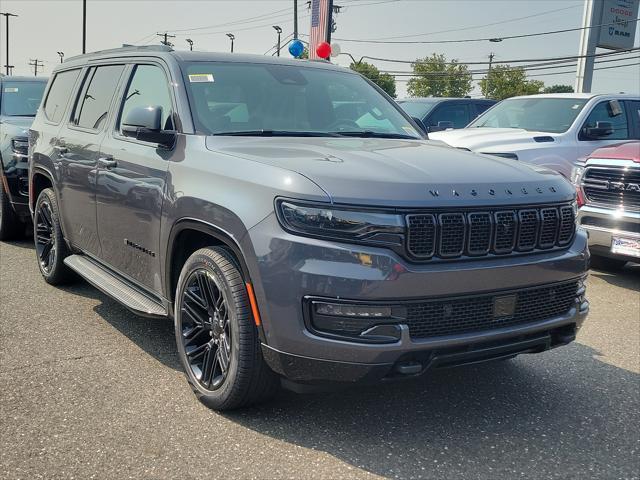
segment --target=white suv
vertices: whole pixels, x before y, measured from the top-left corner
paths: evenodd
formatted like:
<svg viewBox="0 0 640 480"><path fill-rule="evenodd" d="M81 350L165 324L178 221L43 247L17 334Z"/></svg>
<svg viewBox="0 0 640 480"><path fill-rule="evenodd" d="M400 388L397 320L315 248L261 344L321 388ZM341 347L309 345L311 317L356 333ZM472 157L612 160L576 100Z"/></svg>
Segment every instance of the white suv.
<svg viewBox="0 0 640 480"><path fill-rule="evenodd" d="M468 150L522 161L554 169L569 178L573 164L580 158L585 157L598 148L625 140L640 139L640 96L627 94L542 94L509 98L495 105L463 129L429 133L430 138L443 141L451 146Z"/></svg>

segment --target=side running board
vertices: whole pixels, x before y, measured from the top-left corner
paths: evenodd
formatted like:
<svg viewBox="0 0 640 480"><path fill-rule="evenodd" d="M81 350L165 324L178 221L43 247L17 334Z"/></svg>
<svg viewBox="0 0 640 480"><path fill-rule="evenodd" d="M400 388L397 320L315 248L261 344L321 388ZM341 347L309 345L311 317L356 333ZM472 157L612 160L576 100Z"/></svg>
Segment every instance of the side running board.
<svg viewBox="0 0 640 480"><path fill-rule="evenodd" d="M156 300L138 290L128 283L99 265L88 257L81 255L70 255L64 259L64 263L86 280L86 281L124 305L135 313L140 315L154 317L166 317L168 314L164 306Z"/></svg>

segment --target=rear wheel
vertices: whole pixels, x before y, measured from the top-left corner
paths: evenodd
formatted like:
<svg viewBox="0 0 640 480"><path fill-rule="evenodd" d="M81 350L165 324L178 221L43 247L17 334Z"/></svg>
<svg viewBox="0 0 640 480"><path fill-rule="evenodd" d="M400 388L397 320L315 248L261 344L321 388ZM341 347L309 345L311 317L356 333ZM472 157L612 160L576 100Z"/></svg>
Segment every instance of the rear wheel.
<svg viewBox="0 0 640 480"><path fill-rule="evenodd" d="M627 262L626 260L619 259L601 256L592 254L591 259L591 268L608 271L614 271L622 269Z"/></svg>
<svg viewBox="0 0 640 480"><path fill-rule="evenodd" d="M175 304L175 328L178 352L188 380L200 401L208 407L219 410L227 410L246 406L266 400L277 391L278 378L267 366L262 356L257 329L252 316L245 284L233 258L225 249L218 247L208 247L197 251L189 257L182 270L178 283Z"/></svg>
<svg viewBox="0 0 640 480"><path fill-rule="evenodd" d="M9 200L8 194L5 191L3 182L0 178L0 240L8 240L18 238L24 233L25 225L20 221L13 208Z"/></svg>
<svg viewBox="0 0 640 480"><path fill-rule="evenodd" d="M36 202L33 222L35 247L40 271L43 277L49 284L55 285L66 283L72 277L72 273L63 262L68 253L60 225L58 206L54 191L48 188L41 192Z"/></svg>

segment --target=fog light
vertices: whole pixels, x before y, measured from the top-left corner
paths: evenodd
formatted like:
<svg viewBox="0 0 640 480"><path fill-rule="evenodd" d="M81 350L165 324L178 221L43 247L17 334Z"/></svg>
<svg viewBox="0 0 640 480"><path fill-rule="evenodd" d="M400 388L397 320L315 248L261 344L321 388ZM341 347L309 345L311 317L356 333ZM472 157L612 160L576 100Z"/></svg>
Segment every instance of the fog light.
<svg viewBox="0 0 640 480"><path fill-rule="evenodd" d="M359 318L388 318L392 316L392 307L378 306L338 304L314 302L315 313L319 315Z"/></svg>

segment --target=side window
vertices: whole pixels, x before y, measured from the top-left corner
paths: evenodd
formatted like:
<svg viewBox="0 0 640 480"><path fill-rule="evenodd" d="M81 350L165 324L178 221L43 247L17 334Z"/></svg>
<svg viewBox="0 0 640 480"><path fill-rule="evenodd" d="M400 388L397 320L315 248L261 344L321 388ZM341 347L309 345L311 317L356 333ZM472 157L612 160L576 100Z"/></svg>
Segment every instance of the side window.
<svg viewBox="0 0 640 480"><path fill-rule="evenodd" d="M174 130L173 117L173 109L169 87L168 80L163 70L159 67L151 65L138 65L135 69L133 76L127 90L123 101L122 110L118 124L118 130L121 123L132 109L136 107L141 107L158 106L162 107L162 125L165 130Z"/></svg>
<svg viewBox="0 0 640 480"><path fill-rule="evenodd" d="M80 70L76 69L61 72L55 75L45 101L43 110L46 119L57 124L61 121L63 115L74 85L78 77Z"/></svg>
<svg viewBox="0 0 640 480"><path fill-rule="evenodd" d="M487 102L477 102L475 103L476 111L476 115L478 116L485 112L486 110L492 106L492 104Z"/></svg>
<svg viewBox="0 0 640 480"><path fill-rule="evenodd" d="M629 139L629 129L627 123L627 117L624 106L624 101L617 102L620 108L618 111L614 111L611 107L610 102L606 101L597 104L587 118L582 129L595 127L597 122L601 121L612 123L613 129L613 133L601 139L606 140L610 140Z"/></svg>
<svg viewBox="0 0 640 480"><path fill-rule="evenodd" d="M636 139L640 139L640 101L634 101L628 101L627 106L629 110L629 116L632 117L631 121L633 126L635 123L635 132L632 138Z"/></svg>
<svg viewBox="0 0 640 480"><path fill-rule="evenodd" d="M121 75L124 69L124 65L110 65L108 66L98 66L89 74L88 85L81 93L82 97L78 101L76 107L74 123L81 127L98 130L103 126L107 118L110 104Z"/></svg>
<svg viewBox="0 0 640 480"><path fill-rule="evenodd" d="M431 115L428 126L437 126L439 121L447 121L453 123L453 127L457 129L465 127L470 122L469 107L465 104L454 104L450 105L445 105L438 107L436 111Z"/></svg>

